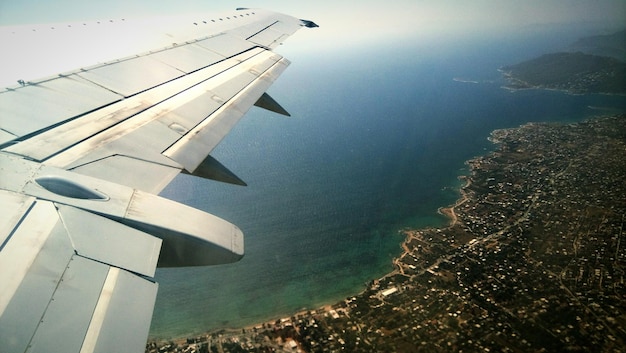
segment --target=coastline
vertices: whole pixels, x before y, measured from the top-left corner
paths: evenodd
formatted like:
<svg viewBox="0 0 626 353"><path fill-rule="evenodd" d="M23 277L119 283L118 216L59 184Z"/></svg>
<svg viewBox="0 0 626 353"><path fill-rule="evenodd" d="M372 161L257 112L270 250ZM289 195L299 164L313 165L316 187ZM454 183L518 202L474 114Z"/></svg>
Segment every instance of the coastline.
<svg viewBox="0 0 626 353"><path fill-rule="evenodd" d="M450 219L448 226L439 228L405 229L401 255L393 259L395 269L368 284L365 290L342 301L241 328L213 331L197 337L170 341L168 352L208 347L223 352L257 351L261 348L272 351L322 351L319 349L354 351L484 351L485 347L496 349L562 351L566 350L583 351L595 348L607 352L623 345L622 328L612 324L622 313L612 305L624 305L623 279L611 276L614 271L622 271L623 265L614 258L598 258L598 249L622 258L623 249L615 241L614 230L622 234L626 211L626 201L621 198L626 186L615 182L626 178L623 156L625 138L626 114L572 124L527 123L516 128L494 130L490 140L498 145L496 151L469 159L470 173L460 191L460 196L452 206L439 208L439 212ZM157 345L150 342L147 351L156 352ZM596 169L606 172L598 179ZM617 191L606 193L609 185ZM594 236L584 237L592 229ZM601 262L601 268L589 258Z"/></svg>
<svg viewBox="0 0 626 353"><path fill-rule="evenodd" d="M589 94L597 94L609 96L626 96L626 92L622 93L618 92L610 92L594 91L587 89L579 89L563 87L553 87L541 84L532 84L519 78L515 77L511 71L505 71L502 69L497 69L509 83L500 87L513 93L518 91L531 90L539 90L559 92L574 96L583 96Z"/></svg>
<svg viewBox="0 0 626 353"><path fill-rule="evenodd" d="M164 278L159 290L160 301L155 308L154 337L180 337L188 333L199 334L205 331L219 330L223 327L240 327L289 314L303 308L316 308L326 304L341 300L346 296L361 292L369 281L382 276L395 269L392 263L393 258L401 255L404 249L398 246L404 242L406 237L400 231L406 227L411 228L425 224L440 227L447 226L449 219L435 213L439 207L452 205L459 197L459 187L462 183L455 178L467 172L466 168L459 172L455 171L471 156L465 153L481 154L485 147L490 149L492 145L485 141L485 137L495 128L507 126L516 126L525 122L526 117L537 121L569 119L569 112L565 108L582 106L572 117L572 122L583 115L596 114L585 109L587 104L601 106L612 106L615 99L608 100L599 96L584 101L576 97L538 90L519 92L514 95L500 89L500 75L494 70L498 65L511 62L512 55L508 50L499 52L500 57L495 60L487 50L482 61L465 60L457 55L450 55L450 60L433 62L432 70L416 61L415 72L425 74L407 76L408 81L415 90L407 91L413 93L402 97L403 105L398 101L391 116L403 117L407 115L402 113L405 99L411 105L423 107L414 113L421 119L414 119L411 114L394 124L388 124L389 120L378 109L386 105L379 104L367 110L368 119L358 123L353 123L353 119L337 119L338 115L328 118L317 112L321 123L311 123L311 119L302 119L297 123L305 127L304 134L300 135L298 125L290 123L284 127L289 129L288 139L304 140L296 143L302 148L287 148L282 162L265 167L266 162L260 163L264 171L283 170L275 167L288 167L289 194L298 196L307 191L304 187L309 187L316 190L332 190L336 188L323 185L345 185L335 181L346 172L358 171L359 180L363 180L363 185L350 181L346 185L360 185L351 189L341 188L339 194L356 196L343 197L335 205L350 205L350 199L359 201L352 209L357 209L368 203L359 200L376 191L370 187L377 180L371 175L393 175L407 181L398 184L395 191L402 198L408 201L395 208L397 198L387 198L394 203L387 208L392 216L381 217L379 224L392 226L385 227L384 232L370 226L359 229L359 234L365 234L372 229L373 236L379 237L368 243L345 241L365 249L361 251L350 251L351 247L343 247L338 252L331 248L327 252L329 260L358 253L367 255L350 258L347 266L342 266L341 260L336 262L323 260L324 263L333 263L332 266L319 265L324 271L315 271L307 277L303 270L284 271L299 274L282 280L282 275L287 273L280 272L281 276L266 276L281 279L270 282L264 286L265 277L253 271L248 271L248 267L261 268L264 263L278 263L272 259L253 262L254 266L247 266L253 258L266 259L264 252L251 251L245 260L239 264L248 273L253 273L254 284L246 285L249 281L237 280L232 284L223 280L224 286L209 285L205 288L215 288L208 295L188 284L184 276L170 276ZM241 205L240 200L247 198L235 195L231 197L229 188L225 194L218 190L217 197L198 197L200 191L205 185L196 186L188 179L175 190L170 191L170 195L178 197L184 202L192 202L211 210L210 202L216 204L220 209L224 207L223 215L234 215L232 220L241 225L243 229L260 234L267 230L273 234L281 231L282 223L278 218L259 217L260 223L255 216L262 210L255 202L251 207L232 207L233 213L227 204ZM280 239L285 241L272 245L280 256L283 264L280 268L305 268L309 264L321 263L318 253L318 248L306 249L309 245L315 245L313 241L309 241L304 237L278 237L270 236L271 240ZM399 169L394 169L394 173L380 174L373 164L366 174L364 169L352 168L368 158L359 157L363 151L368 152L368 146L377 146L369 139L379 136L388 136L374 142L395 141L380 149L386 153L388 148L392 155L404 156L397 151L406 151L408 166L421 166ZM335 237L336 229L341 231L341 239L352 239L347 236L349 228L333 228L329 231L327 226L320 226L322 231L317 232L313 225L310 232L305 221L298 221L282 208L280 214L290 217L285 224L293 224L293 234L307 234L312 236L308 239L331 239ZM229 148L226 156L245 166L256 166L254 159L258 154L256 149L246 155L236 152L247 145L237 140L233 148ZM346 146L356 143L354 149L334 148L339 155L331 160L343 163L326 163L327 167L320 167L311 172L305 164L296 164L296 161L323 161L330 156L328 146ZM316 99L326 102L333 102L333 109L337 106L343 113L345 105L334 103L333 97L343 97L336 93L334 85L332 90L321 90ZM341 131L341 127L348 128L360 134L347 136L339 140L340 145L334 145L334 134L319 133L321 131ZM225 267L225 271L211 269L206 283L215 284L214 278L223 278L238 272ZM325 221L340 218L354 224L366 224L353 222L350 215L339 213L340 217L333 217L334 211L326 218L314 218ZM451 81L458 76L482 81L479 86ZM272 152L282 152L282 148L287 140L271 139L276 144L268 145ZM304 147L317 146L316 141L320 138L324 141L333 142L320 145L320 154L313 149L304 150ZM309 194L317 199L324 200L334 193L319 192ZM356 214L355 219L361 215L368 219L379 219L378 213L373 217L369 217L370 213L363 206L363 211ZM314 295L301 295L295 288L310 288ZM252 249L266 249L264 245L255 244L252 240L246 243ZM341 285L344 289L340 295L325 296ZM439 163L440 155L442 163L455 162L453 167L447 166L445 174ZM264 177L256 181L264 183L274 174L266 173L258 173ZM421 195L427 195L429 201L426 206L412 206L423 202ZM407 126L402 133L386 126ZM375 271L363 270L373 262L377 263ZM429 93L440 92L442 100L434 99ZM253 120L253 130L266 126ZM265 190L273 191L277 183L272 181L266 183L271 186ZM301 278L332 278L329 280L301 280ZM413 147L429 147L418 154ZM434 171L438 174L431 179L423 177ZM296 260L285 263L290 253L298 255L290 257ZM213 195L213 186L207 185L212 188L210 192L202 190L202 194ZM378 244L386 246L383 251L375 251ZM307 103L294 99L294 104L303 106ZM373 126L380 126L385 131L370 130ZM322 275L334 273L335 269L343 271L338 275ZM303 184L297 180L302 178L312 183ZM306 159L301 157L302 152L311 153ZM384 118L369 118L370 112L376 115ZM399 137L408 136L413 137L405 142ZM327 173L339 167L341 173ZM412 187L411 192L401 192L408 186ZM291 160L294 151L301 156ZM357 271L361 275L355 279L351 276ZM440 184L430 188L431 180ZM278 202L266 204L272 206L279 203L286 204L290 202ZM260 188L253 193L266 194ZM300 256L305 252L313 254L308 257ZM332 175L331 179L320 177L327 174ZM434 157L428 160L423 159L431 155L432 150ZM357 94L367 94L372 90L366 90ZM396 146L402 145L403 150L395 150ZM331 224L317 221L310 224ZM487 82L486 78L493 78L495 82ZM351 116L346 106L346 118ZM441 132L441 135L433 135L433 131ZM246 134L242 140L255 134ZM387 188L378 188L384 194ZM467 112L475 113L471 117L467 116ZM261 200L271 200L271 197L265 197ZM335 208L324 207L321 211ZM540 99L547 94L549 99ZM409 131L413 131L415 135L408 135ZM429 136L440 136L431 140ZM376 125L379 121L388 123ZM318 130L318 124L325 127ZM444 190L443 185L451 185ZM273 207L263 207L263 209L273 209ZM309 217L296 217L302 220ZM438 84L436 87L426 83ZM419 183L420 188L412 186ZM367 102L376 102L375 98ZM396 161L395 157L387 161ZM437 193L444 195L433 197ZM296 206L301 206L302 202L298 202ZM292 231L290 226L286 234ZM350 267L357 270L345 270ZM375 208L382 204L377 202ZM233 194L240 192L234 189ZM364 235L359 240L368 237ZM325 240L322 244L329 243Z"/></svg>
<svg viewBox="0 0 626 353"><path fill-rule="evenodd" d="M315 308L303 308L299 311L293 312L288 315L276 315L266 320L260 321L240 327L227 327L213 330L209 330L200 334L187 334L171 338L150 337L147 344L156 344L173 343L181 346L189 343L191 336L198 340L202 337L218 336L222 339L226 339L230 337L238 337L244 332L255 332L262 329L269 328L280 323L282 326L292 318L316 315L329 316L332 312L336 311L339 305L346 301L352 300L370 290L372 286L377 287L379 283L388 278L398 275L407 276L401 261L407 256L411 256L412 251L409 247L410 242L416 240L421 240L419 234L430 231L450 229L456 225L459 221L455 209L471 200L466 189L472 185L471 175L459 175L458 179L466 182L458 187L459 197L452 205L439 207L437 213L444 216L449 219L448 225L441 227L431 227L411 229L401 229L397 231L405 236L399 244L401 251L398 255L392 258L391 262L394 269L375 279L366 284L364 288L357 292L344 298L343 300L329 302ZM470 165L473 158L465 162ZM495 145L499 142L492 141Z"/></svg>
<svg viewBox="0 0 626 353"><path fill-rule="evenodd" d="M457 178L460 180L465 180L466 183L459 188L460 197L453 205L445 207L440 207L437 212L442 215L450 219L450 223L447 228L455 226L458 221L458 217L456 214L455 209L460 206L469 201L469 197L465 189L470 188L472 180L470 176L462 175Z"/></svg>

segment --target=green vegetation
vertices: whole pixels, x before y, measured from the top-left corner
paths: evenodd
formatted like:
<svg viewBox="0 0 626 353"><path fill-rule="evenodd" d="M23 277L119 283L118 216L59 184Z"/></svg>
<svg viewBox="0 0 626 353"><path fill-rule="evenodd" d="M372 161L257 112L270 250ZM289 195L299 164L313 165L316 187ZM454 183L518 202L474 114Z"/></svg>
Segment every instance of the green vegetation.
<svg viewBox="0 0 626 353"><path fill-rule="evenodd" d="M534 59L501 68L501 70L509 81L507 88L514 89L540 88L561 90L576 94L591 93L618 94L626 94L626 40L626 30L607 35L602 35L582 38L569 46L569 51L547 54Z"/></svg>
<svg viewBox="0 0 626 353"><path fill-rule="evenodd" d="M574 93L595 93L626 94L626 63L613 58L598 56L577 52L575 53L557 53L547 54L537 58L514 65L503 67L502 70L510 81L509 87L516 89L525 88L542 88L564 90Z"/></svg>

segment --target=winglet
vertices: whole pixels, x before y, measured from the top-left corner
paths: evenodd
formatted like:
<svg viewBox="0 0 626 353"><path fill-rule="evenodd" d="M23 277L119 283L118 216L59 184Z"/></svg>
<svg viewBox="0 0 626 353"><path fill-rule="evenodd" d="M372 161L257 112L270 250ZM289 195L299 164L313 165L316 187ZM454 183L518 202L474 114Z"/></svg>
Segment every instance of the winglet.
<svg viewBox="0 0 626 353"><path fill-rule="evenodd" d="M263 94L257 101L254 105L261 108L286 116L291 116L285 109L270 96L266 93Z"/></svg>
<svg viewBox="0 0 626 353"><path fill-rule="evenodd" d="M317 24L312 21L303 19L300 19L302 25L308 28L313 28L320 27Z"/></svg>
<svg viewBox="0 0 626 353"><path fill-rule="evenodd" d="M192 173L189 173L183 169L183 173L189 174L200 177L219 181L242 186L247 186L247 184L213 157L209 155L205 159Z"/></svg>

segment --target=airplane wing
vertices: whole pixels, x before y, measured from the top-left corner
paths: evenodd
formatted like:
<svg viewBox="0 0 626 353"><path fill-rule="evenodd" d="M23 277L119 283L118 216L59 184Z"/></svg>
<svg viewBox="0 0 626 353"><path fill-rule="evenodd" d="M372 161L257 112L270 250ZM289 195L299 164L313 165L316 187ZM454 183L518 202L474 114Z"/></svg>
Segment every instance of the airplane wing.
<svg viewBox="0 0 626 353"><path fill-rule="evenodd" d="M263 10L239 9L231 14L185 18L132 21L128 20L12 28L0 31L3 54L0 60L2 78L13 76L14 84L0 91L0 262L0 351L5 352L135 352L144 351L158 286L153 279L156 266L192 266L237 262L243 255L243 232L233 224L210 214L156 195L180 172L243 185L242 181L208 154L253 105L283 114L287 112L264 92L290 63L272 50L301 27L317 27L313 22ZM76 64L78 69L66 69L67 63ZM119 57L110 59L108 47ZM27 76L33 72L45 78Z"/></svg>

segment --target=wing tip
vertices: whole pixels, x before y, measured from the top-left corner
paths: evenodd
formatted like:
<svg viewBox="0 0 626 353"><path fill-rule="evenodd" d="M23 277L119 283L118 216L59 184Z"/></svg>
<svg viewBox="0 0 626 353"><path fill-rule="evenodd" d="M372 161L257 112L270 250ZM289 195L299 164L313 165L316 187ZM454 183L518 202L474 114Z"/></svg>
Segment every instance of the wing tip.
<svg viewBox="0 0 626 353"><path fill-rule="evenodd" d="M316 23L310 20L300 19L302 27L303 26L309 28L316 28L320 26L316 24Z"/></svg>

